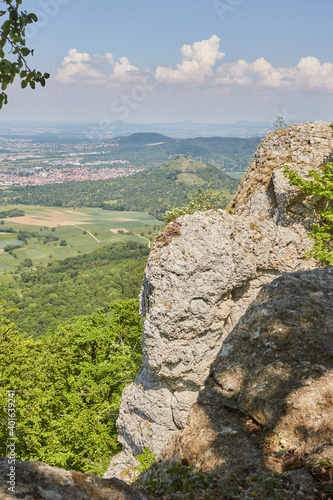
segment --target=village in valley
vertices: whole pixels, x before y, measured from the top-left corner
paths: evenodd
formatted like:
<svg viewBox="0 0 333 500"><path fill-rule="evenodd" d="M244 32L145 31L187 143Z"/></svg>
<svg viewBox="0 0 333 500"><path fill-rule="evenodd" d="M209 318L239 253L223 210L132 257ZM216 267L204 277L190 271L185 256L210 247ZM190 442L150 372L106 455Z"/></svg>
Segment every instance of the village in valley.
<svg viewBox="0 0 333 500"><path fill-rule="evenodd" d="M56 183L98 180L104 180L132 175L143 170L130 164L126 159L116 158L109 151L114 147L114 143L93 145L85 143L75 144L75 142L68 144L55 143L54 141L41 143L30 141L26 139L20 140L8 137L0 142L0 186L23 186L43 185Z"/></svg>
<svg viewBox="0 0 333 500"><path fill-rule="evenodd" d="M143 169L119 167L111 168L101 166L89 168L76 166L63 168L41 167L35 167L23 170L21 169L7 169L0 172L0 185L6 186L12 185L23 186L42 185L74 181L104 180L108 179L128 176L143 170ZM120 163L129 163L124 161L114 162L116 165Z"/></svg>

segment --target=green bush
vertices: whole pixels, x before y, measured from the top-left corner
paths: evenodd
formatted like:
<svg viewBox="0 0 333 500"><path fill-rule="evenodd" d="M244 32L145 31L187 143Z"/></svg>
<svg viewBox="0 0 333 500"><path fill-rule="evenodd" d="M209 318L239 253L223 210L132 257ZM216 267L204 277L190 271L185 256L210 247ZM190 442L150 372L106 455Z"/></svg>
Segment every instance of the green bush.
<svg viewBox="0 0 333 500"><path fill-rule="evenodd" d="M279 116L278 115L272 126L272 130L274 131L278 131L283 129L287 127L288 127L288 125L283 119L283 117Z"/></svg>
<svg viewBox="0 0 333 500"><path fill-rule="evenodd" d="M218 208L218 204L221 193L212 190L212 181L208 184L207 192L199 185L196 191L188 196L190 200L189 204L181 208L176 208L171 211L167 211L165 214L165 219L166 223L169 223L181 216L209 210Z"/></svg>
<svg viewBox="0 0 333 500"><path fill-rule="evenodd" d="M139 474L144 471L148 469L154 462L157 455L152 453L149 447L145 447L142 453L136 456L135 457L137 461L139 461L140 465L136 467L136 472Z"/></svg>
<svg viewBox="0 0 333 500"><path fill-rule="evenodd" d="M323 264L333 266L333 174L333 163L326 163L321 174L313 170L308 171L309 177L313 180L306 180L288 166L284 166L284 173L289 180L291 185L299 187L300 190L310 195L319 195L323 203L323 209L318 212L319 221L318 224L314 224L309 236L313 238L314 242L312 249L307 254L308 257L312 257Z"/></svg>
<svg viewBox="0 0 333 500"><path fill-rule="evenodd" d="M4 248L4 252L11 252L16 249L21 248L21 245L19 244L14 244L12 245L6 245Z"/></svg>

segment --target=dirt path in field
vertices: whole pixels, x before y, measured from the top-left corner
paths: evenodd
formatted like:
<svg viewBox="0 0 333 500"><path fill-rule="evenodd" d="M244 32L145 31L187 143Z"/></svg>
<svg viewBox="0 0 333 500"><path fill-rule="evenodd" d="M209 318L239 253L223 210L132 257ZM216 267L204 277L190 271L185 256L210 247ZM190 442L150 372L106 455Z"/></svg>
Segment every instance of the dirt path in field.
<svg viewBox="0 0 333 500"><path fill-rule="evenodd" d="M142 235L136 234L137 237L138 235L138 237L143 239L147 241L148 241L148 247L150 250L150 243L151 243L149 239L146 238L141 236Z"/></svg>
<svg viewBox="0 0 333 500"><path fill-rule="evenodd" d="M102 242L96 238L91 232L86 229L84 229L76 225L73 226L80 229L83 231L85 231L93 238L98 242Z"/></svg>

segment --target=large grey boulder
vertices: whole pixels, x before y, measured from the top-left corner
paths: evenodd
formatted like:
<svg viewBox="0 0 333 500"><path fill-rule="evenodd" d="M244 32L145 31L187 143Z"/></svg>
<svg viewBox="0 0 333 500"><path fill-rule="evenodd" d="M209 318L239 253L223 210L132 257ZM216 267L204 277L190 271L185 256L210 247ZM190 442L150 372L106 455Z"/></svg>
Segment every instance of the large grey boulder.
<svg viewBox="0 0 333 500"><path fill-rule="evenodd" d="M225 341L212 366L204 388L200 393L197 402L190 411L188 421L184 430L174 434L159 456L159 461L186 460L202 470L214 470L222 475L235 474L239 477L266 474L270 472L286 472L300 468L313 472L315 466L333 461L333 268L286 274L263 287L252 304Z"/></svg>
<svg viewBox="0 0 333 500"><path fill-rule="evenodd" d="M292 126L282 131L269 134L262 142L236 196L230 213L220 210L181 217L166 228L156 242L149 257L140 298L144 326L143 345L143 367L134 383L124 389L118 421L119 440L123 446L123 452L112 460L105 477L117 476L127 480L132 477L137 463L134 457L148 447L154 453L159 453L174 433L184 427L190 410L209 373L210 368L224 341L262 288L284 272L312 269L316 263L303 257L312 244L307 236L314 219L314 207L318 200L305 198L285 180L282 167L287 162L304 175L312 168L320 170L330 157L332 146L332 132L328 123L316 122Z"/></svg>

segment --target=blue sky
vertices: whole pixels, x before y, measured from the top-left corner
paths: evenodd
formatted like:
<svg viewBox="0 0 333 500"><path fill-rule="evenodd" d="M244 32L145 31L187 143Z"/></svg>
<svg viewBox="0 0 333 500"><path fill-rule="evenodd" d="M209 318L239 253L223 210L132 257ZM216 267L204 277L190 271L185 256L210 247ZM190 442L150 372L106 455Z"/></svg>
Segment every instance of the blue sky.
<svg viewBox="0 0 333 500"><path fill-rule="evenodd" d="M190 120L203 123L226 123L241 120L272 121L278 113L287 121L333 120L333 59L331 37L331 21L333 17L333 1L327 0L23 0L23 9L37 13L40 22L28 32L29 44L36 51L29 64L52 75L45 88L22 90L15 84L9 91L9 103L1 112L2 118L15 120L84 121L106 123L121 119L128 122L163 123Z"/></svg>

